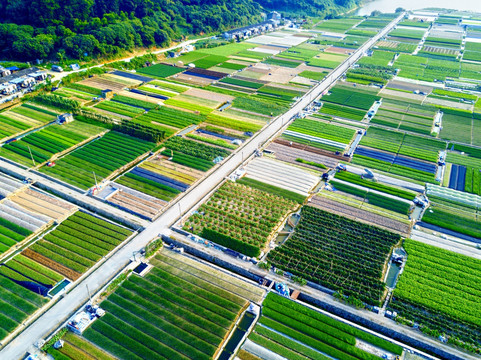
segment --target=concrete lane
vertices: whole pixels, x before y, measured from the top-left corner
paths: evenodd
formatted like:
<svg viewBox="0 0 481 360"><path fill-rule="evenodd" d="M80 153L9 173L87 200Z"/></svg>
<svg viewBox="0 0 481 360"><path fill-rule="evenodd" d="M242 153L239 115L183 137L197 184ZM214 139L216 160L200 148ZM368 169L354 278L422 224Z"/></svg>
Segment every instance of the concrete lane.
<svg viewBox="0 0 481 360"><path fill-rule="evenodd" d="M55 329L88 299L87 284L92 294L97 291L117 273L127 265L133 252L143 247L151 240L166 229L180 218L180 212L185 213L211 192L213 188L241 164L243 160L281 131L295 115L301 111L324 92L380 38L389 32L402 18L405 14L402 14L379 33L365 44L321 82L295 103L289 111L273 120L261 131L252 137L245 145L229 158L207 178L202 181L176 203L168 209L153 223L110 258L88 277L79 284L54 306L47 311L11 342L0 351L0 359L17 359L23 356L30 346L38 340L45 337Z"/></svg>

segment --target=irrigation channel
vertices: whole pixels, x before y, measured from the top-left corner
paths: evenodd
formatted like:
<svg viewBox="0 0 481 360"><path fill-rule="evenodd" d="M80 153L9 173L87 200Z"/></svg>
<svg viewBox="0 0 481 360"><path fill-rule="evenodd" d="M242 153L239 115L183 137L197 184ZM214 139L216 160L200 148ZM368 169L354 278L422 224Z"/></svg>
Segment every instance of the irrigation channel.
<svg viewBox="0 0 481 360"><path fill-rule="evenodd" d="M32 347L32 343L49 335L61 324L69 318L74 312L88 301L90 293L96 293L117 274L123 270L129 263L133 253L144 247L161 233L168 232L170 227L180 219L187 212L208 197L226 177L232 173L258 150L267 144L285 129L292 120L305 108L331 87L335 82L381 38L387 34L406 14L402 13L376 35L363 45L333 71L322 81L303 96L284 114L274 119L229 157L214 171L206 178L193 187L181 198L170 207L156 220L149 225L139 234L117 251L107 260L88 276L73 288L61 299L31 324L20 334L0 351L0 359L19 359ZM55 187L66 188L59 184L51 184ZM7 166L1 160L0 165ZM42 182L40 178L36 181Z"/></svg>

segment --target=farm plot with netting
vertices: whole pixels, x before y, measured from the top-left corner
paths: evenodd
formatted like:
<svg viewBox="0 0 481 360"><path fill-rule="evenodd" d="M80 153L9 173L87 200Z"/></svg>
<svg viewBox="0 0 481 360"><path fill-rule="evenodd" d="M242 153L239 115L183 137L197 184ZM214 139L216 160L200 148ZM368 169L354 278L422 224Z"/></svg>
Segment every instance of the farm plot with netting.
<svg viewBox="0 0 481 360"><path fill-rule="evenodd" d="M317 359L321 360L336 359L347 359L351 360L358 359L372 360L377 359L379 355L387 352L394 355L399 355L403 354L403 348L388 341L339 321L305 306L270 292L263 303L261 318L246 342L243 346L243 349L255 355L263 356L263 353L274 354L287 360L306 359ZM361 348L355 345L359 343L358 339L381 350L373 351L371 346ZM367 352L369 348L373 352Z"/></svg>
<svg viewBox="0 0 481 360"><path fill-rule="evenodd" d="M351 141L356 131L353 129L331 124L311 119L305 118L295 120L287 129L283 134L282 137L292 141L323 149L330 151L344 151L346 147Z"/></svg>
<svg viewBox="0 0 481 360"><path fill-rule="evenodd" d="M241 311L247 304L247 300L241 297L231 290L223 287L224 282L213 282L208 274L204 276L191 266L180 266L178 261L172 262L162 252L151 261L155 265L145 277L129 276L116 291L100 304L108 312L83 333L87 339L120 359L162 359L183 360L188 359L203 360L212 359L217 353L219 347L234 324Z"/></svg>
<svg viewBox="0 0 481 360"><path fill-rule="evenodd" d="M430 186L427 191L428 197L430 194L431 206L423 215L422 222L450 230L454 232L470 236L476 238L481 239L481 220L479 216L477 202L479 203L480 199L477 195L473 195L446 188L438 188L434 186ZM470 200L466 202L466 198Z"/></svg>
<svg viewBox="0 0 481 360"><path fill-rule="evenodd" d="M412 203L411 200L401 199L394 197L386 196L381 193L377 192L377 190L362 186L363 185L353 184L345 180L333 179L328 183L334 187L335 191L340 191L353 196L361 202L361 207L365 208L364 204L367 204L393 212L404 216L404 220L408 220L406 216L410 211Z"/></svg>
<svg viewBox="0 0 481 360"><path fill-rule="evenodd" d="M278 195L272 193L272 188L270 193L245 185L228 181L221 186L184 224L184 229L219 244L249 256L258 256L265 246L276 227L287 214L297 208L297 203L285 197L281 188Z"/></svg>
<svg viewBox="0 0 481 360"><path fill-rule="evenodd" d="M26 103L22 105L1 113L0 114L0 140L16 135L41 126L56 119L57 113L37 106L29 103Z"/></svg>
<svg viewBox="0 0 481 360"><path fill-rule="evenodd" d="M19 190L26 185L20 181L4 174L0 173L0 200L2 200L7 197L11 194Z"/></svg>
<svg viewBox="0 0 481 360"><path fill-rule="evenodd" d="M246 170L246 176L252 179L276 186L283 189L299 194L302 196L307 197L309 193L319 181L319 177L314 174L285 163L271 159L262 157L264 158L256 158L247 165Z"/></svg>
<svg viewBox="0 0 481 360"><path fill-rule="evenodd" d="M113 172L133 161L143 154L153 148L155 144L123 134L111 131L99 139L91 142L79 149L58 160L54 167L43 167L40 171L76 186L82 189L87 189L95 184L94 172L98 182L107 177Z"/></svg>
<svg viewBox="0 0 481 360"><path fill-rule="evenodd" d="M368 225L309 206L302 208L301 217L294 234L286 242L269 253L267 260L278 268L337 291L342 291L345 295L354 297L370 304L379 305L385 293L385 285L382 281L386 265L393 248L401 240L400 236L377 227Z"/></svg>
<svg viewBox="0 0 481 360"><path fill-rule="evenodd" d="M69 149L93 136L100 134L105 129L97 126L77 121L63 125L51 125L41 130L23 137L21 140L4 145L0 150L0 155L6 158L10 159L27 166L33 166L32 157L36 165L48 161L53 155Z"/></svg>
<svg viewBox="0 0 481 360"><path fill-rule="evenodd" d="M74 281L128 237L133 233L131 231L106 221L85 213L78 211L63 222L51 232L22 252L23 255L53 270Z"/></svg>
<svg viewBox="0 0 481 360"><path fill-rule="evenodd" d="M455 343L465 342L468 348L472 346L471 350L481 349L481 312L478 306L481 289L479 278L481 274L481 261L473 258L412 240L406 238L404 246L408 256L404 271L400 277L389 306L398 312L398 317L408 324L418 323L424 333L437 337L441 334L446 334Z"/></svg>
<svg viewBox="0 0 481 360"><path fill-rule="evenodd" d="M323 172L330 168L334 168L338 165L338 161L336 159L293 147L280 143L272 142L267 149L273 152L276 159L285 162Z"/></svg>

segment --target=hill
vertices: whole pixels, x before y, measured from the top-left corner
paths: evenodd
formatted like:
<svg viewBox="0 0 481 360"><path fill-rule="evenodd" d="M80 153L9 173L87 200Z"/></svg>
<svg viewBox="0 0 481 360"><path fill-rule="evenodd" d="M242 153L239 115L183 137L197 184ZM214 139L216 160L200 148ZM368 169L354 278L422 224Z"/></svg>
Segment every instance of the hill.
<svg viewBox="0 0 481 360"><path fill-rule="evenodd" d="M345 0L314 0L313 2L288 0L277 1L269 0L181 0L173 1L157 0L64 0L60 2L52 0L5 0L0 2L0 59L7 60L63 59L67 58L87 60L93 58L113 58L137 48L162 47L186 35L210 33L245 25L262 19L262 6L269 10L277 8L286 10L300 6L306 14L326 15L339 10L340 4L333 2ZM350 6L353 0L349 0L345 5Z"/></svg>

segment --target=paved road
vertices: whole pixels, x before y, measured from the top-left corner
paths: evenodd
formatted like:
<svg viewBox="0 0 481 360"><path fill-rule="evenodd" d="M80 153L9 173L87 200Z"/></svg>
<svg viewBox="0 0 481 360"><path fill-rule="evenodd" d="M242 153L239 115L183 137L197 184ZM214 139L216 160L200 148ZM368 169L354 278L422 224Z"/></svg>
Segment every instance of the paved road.
<svg viewBox="0 0 481 360"><path fill-rule="evenodd" d="M402 18L405 14L402 14L377 35L362 46L350 57L321 82L307 93L284 114L273 120L261 131L255 135L231 156L206 179L201 182L187 194L167 210L153 223L105 262L96 270L41 316L24 331L0 351L0 359L17 359L23 356L32 344L38 340L45 337L54 330L88 299L87 284L92 294L97 291L128 264L133 252L143 247L160 233L163 232L180 218L180 213L187 211L193 207L211 192L213 188L238 167L244 159L280 132L292 118L318 97L325 91L380 38L389 32Z"/></svg>
<svg viewBox="0 0 481 360"><path fill-rule="evenodd" d="M122 61L127 62L138 56L142 56L137 54L137 55L122 59L114 60L110 62L92 66L88 68L83 68L78 70L66 71L60 73L49 70L46 71L52 76L52 81L56 81L61 79L73 73L82 72L87 70L91 68L102 67L112 62ZM192 44L200 40L206 39L208 38L201 38L197 39L190 40L183 42L171 47L158 50L148 53L157 54L169 51Z"/></svg>

